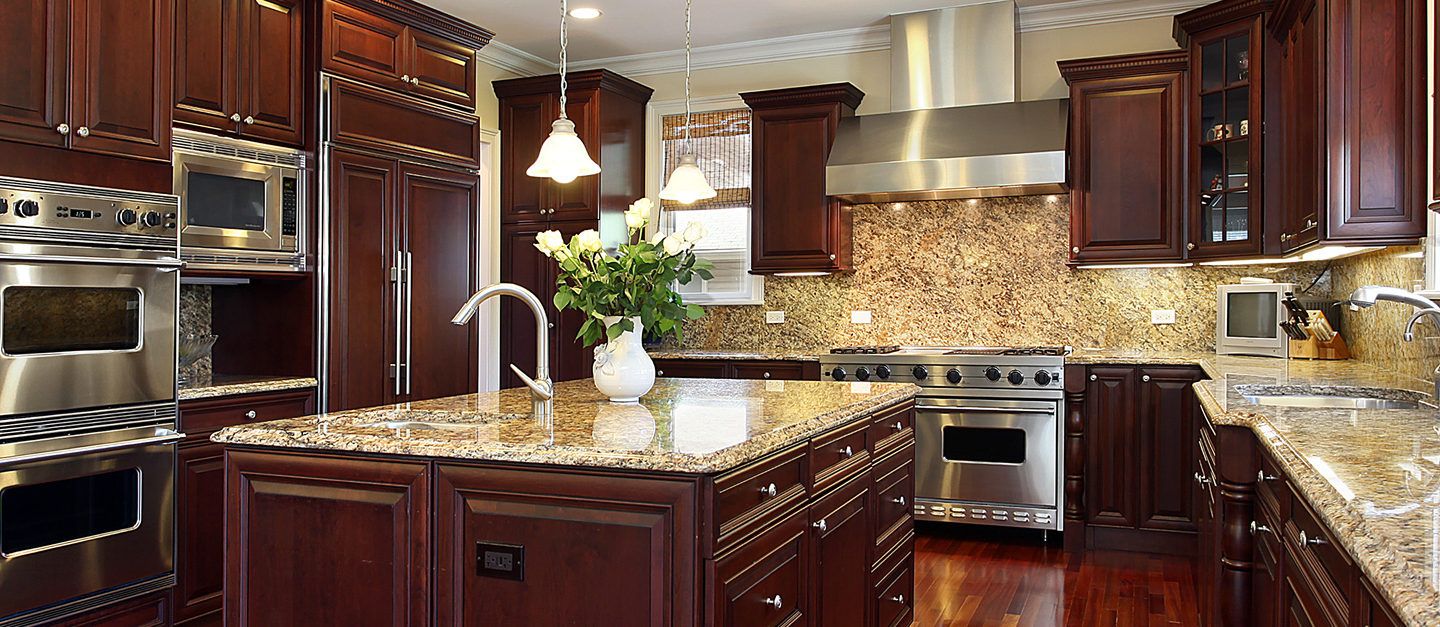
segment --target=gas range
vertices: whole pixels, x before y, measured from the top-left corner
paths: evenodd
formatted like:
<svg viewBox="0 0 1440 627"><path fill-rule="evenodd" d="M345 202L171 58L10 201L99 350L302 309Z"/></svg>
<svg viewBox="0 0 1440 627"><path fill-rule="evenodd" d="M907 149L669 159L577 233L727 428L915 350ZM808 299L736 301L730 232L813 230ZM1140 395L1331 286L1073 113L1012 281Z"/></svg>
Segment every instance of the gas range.
<svg viewBox="0 0 1440 627"><path fill-rule="evenodd" d="M1003 347L966 346L960 347L873 346L834 348L820 359L824 376L839 381L910 382L927 389L925 394L952 395L985 394L1009 398L1023 397L1058 398L1063 395L1063 364L1070 347L1052 346Z"/></svg>

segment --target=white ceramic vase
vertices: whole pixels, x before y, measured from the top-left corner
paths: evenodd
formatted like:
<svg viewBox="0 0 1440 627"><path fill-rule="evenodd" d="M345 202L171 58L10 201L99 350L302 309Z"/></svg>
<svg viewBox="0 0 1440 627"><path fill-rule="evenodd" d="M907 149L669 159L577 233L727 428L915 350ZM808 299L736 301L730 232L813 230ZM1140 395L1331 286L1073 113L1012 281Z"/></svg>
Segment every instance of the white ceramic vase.
<svg viewBox="0 0 1440 627"><path fill-rule="evenodd" d="M592 369L594 383L601 393L606 395L613 403L634 404L653 387L656 374L653 362L642 346L642 325L640 317L632 317L633 329L623 333L616 339L595 348L595 359ZM603 320L607 328L620 320L619 316L610 316Z"/></svg>

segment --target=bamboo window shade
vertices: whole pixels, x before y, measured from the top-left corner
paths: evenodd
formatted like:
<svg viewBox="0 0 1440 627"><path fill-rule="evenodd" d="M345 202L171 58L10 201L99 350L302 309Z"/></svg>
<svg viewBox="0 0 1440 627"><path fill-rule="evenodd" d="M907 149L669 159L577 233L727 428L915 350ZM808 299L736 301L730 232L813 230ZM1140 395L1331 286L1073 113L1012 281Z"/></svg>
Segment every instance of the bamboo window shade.
<svg viewBox="0 0 1440 627"><path fill-rule="evenodd" d="M749 207L751 190L751 113L748 107L730 110L695 112L691 114L690 149L696 155L699 167L708 182L717 192L717 196L687 205L668 200L662 201L662 209L669 211ZM685 113L662 116L663 176L667 178L676 166L685 148Z"/></svg>

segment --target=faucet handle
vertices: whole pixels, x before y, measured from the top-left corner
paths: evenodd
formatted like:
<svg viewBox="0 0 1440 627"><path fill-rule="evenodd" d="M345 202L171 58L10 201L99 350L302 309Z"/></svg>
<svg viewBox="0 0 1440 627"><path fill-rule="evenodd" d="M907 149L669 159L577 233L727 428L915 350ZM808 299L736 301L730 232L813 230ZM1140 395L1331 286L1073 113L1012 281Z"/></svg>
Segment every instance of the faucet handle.
<svg viewBox="0 0 1440 627"><path fill-rule="evenodd" d="M534 393L534 394L546 400L553 399L553 383L548 379L536 380L527 375L513 363L509 365L511 369Z"/></svg>

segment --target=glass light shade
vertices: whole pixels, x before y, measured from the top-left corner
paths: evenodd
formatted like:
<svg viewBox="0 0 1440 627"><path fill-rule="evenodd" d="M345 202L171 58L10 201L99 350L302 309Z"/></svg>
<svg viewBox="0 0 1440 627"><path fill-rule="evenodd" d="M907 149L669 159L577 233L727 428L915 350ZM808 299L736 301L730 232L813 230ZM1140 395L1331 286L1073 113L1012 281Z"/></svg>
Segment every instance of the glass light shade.
<svg viewBox="0 0 1440 627"><path fill-rule="evenodd" d="M583 143L576 133L574 122L565 118L559 118L552 125L552 131L543 144L536 161L525 171L528 176L551 179L562 184L571 182L580 176L594 175L600 172L600 166L591 159Z"/></svg>
<svg viewBox="0 0 1440 627"><path fill-rule="evenodd" d="M701 200L715 197L717 193L708 183L698 166L696 157L692 154L687 153L680 157L680 163L671 174L665 186L659 193L659 197L664 200L671 200L684 204L688 204Z"/></svg>

